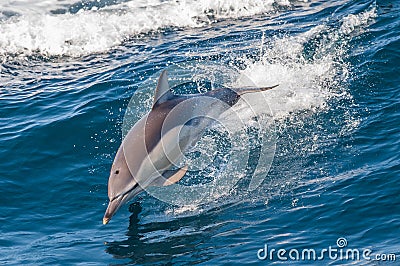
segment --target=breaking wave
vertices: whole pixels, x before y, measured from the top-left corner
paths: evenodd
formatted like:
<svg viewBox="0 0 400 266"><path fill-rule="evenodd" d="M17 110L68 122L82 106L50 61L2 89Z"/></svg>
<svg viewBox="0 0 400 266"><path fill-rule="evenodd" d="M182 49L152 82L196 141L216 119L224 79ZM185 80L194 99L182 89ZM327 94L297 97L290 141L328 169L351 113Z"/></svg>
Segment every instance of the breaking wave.
<svg viewBox="0 0 400 266"><path fill-rule="evenodd" d="M194 28L211 24L221 19L236 18L271 12L277 7L289 7L291 3L287 0L270 0L266 1L250 0L225 0L221 1L203 0L199 1L191 0L180 1L174 0L167 1L159 0L115 1L86 1L82 3L68 3L63 6L52 1L38 1L28 10L0 3L0 46L0 54L18 54L29 55L37 53L49 56L80 56L95 53L101 53L121 44L133 36L144 33L167 29Z"/></svg>

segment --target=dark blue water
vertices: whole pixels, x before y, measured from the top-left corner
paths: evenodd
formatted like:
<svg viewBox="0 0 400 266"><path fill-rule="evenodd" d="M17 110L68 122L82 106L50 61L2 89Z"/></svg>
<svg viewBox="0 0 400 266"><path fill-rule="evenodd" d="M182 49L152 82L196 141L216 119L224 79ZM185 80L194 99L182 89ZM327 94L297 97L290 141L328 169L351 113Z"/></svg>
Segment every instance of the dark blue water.
<svg viewBox="0 0 400 266"><path fill-rule="evenodd" d="M193 25L178 16L174 25L173 4L167 1L155 3L162 22L148 20L150 26L124 29L124 12L133 18L139 16L135 4L126 1L74 2L49 6L40 12L32 4L32 12L24 13L19 6L1 6L0 37L0 186L0 264L58 265L185 264L219 265L271 263L271 259L260 260L256 253L267 244L269 249L314 249L319 251L330 246L337 248L337 238L347 239L347 248L372 250L371 260L335 260L325 256L322 261L298 260L281 261L275 253L272 262L278 264L380 264L375 255L395 254L400 261L400 103L400 17L400 3L395 1L290 1L289 6L279 0L264 10L253 7L254 14L241 13L233 7L233 13L213 10L213 4L203 1L207 13L194 14L202 24ZM231 69L260 85L280 84L279 89L266 95L275 118L276 150L272 165L260 187L250 193L241 182L229 194L201 206L172 206L144 193L119 210L108 226L101 225L107 202L107 180L114 155L122 140L123 115L134 92L146 91L147 101L135 107L144 113L150 102L156 78L163 69L168 69L172 80L179 81L181 75L196 76L200 72L209 73L205 79L219 76L216 65L221 69ZM96 28L86 31L85 25L102 18L97 24L115 26L112 31ZM55 23L60 28L50 37L44 24L36 24L37 18L51 27ZM95 17L105 8L114 16Z"/></svg>

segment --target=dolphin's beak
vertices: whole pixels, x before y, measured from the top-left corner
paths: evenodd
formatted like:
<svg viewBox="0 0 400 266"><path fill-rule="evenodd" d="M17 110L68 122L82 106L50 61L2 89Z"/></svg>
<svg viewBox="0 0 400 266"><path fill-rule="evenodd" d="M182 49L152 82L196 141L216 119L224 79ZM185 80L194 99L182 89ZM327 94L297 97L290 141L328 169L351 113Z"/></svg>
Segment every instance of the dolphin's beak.
<svg viewBox="0 0 400 266"><path fill-rule="evenodd" d="M103 219L103 223L104 225L108 223L111 219L112 217L124 203L128 201L144 190L136 183L133 187L133 188L129 190L123 194L116 197L109 201L108 206L104 215Z"/></svg>
<svg viewBox="0 0 400 266"><path fill-rule="evenodd" d="M120 207L123 204L122 199L124 197L117 197L119 198L115 198L111 201L109 203L103 218L103 223L104 225L108 223L110 221L112 217Z"/></svg>
<svg viewBox="0 0 400 266"><path fill-rule="evenodd" d="M103 217L103 225L106 225L110 220L110 218Z"/></svg>

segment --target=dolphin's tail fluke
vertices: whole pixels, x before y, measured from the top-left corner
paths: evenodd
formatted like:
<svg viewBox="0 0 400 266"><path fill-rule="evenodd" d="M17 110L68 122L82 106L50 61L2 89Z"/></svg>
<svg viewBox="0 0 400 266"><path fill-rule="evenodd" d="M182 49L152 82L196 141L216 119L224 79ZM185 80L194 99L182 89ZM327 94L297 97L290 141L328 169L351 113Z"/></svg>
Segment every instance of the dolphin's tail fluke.
<svg viewBox="0 0 400 266"><path fill-rule="evenodd" d="M254 87L249 87L237 88L233 88L231 89L237 93L237 94L242 95L248 93L260 92L270 90L280 85L278 84L270 87L258 87L260 88Z"/></svg>

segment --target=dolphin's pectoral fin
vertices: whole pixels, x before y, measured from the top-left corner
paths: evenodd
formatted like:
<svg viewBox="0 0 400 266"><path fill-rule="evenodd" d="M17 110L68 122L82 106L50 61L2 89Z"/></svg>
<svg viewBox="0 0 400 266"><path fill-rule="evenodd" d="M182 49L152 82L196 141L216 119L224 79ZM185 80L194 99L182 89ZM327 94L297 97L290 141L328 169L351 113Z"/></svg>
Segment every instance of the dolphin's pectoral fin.
<svg viewBox="0 0 400 266"><path fill-rule="evenodd" d="M184 167L172 170L168 170L164 171L162 175L161 175L153 181L152 185L155 186L168 186L178 182L186 173L188 169L188 165L184 166Z"/></svg>
<svg viewBox="0 0 400 266"><path fill-rule="evenodd" d="M156 89L154 96L153 107L153 108L158 105L171 99L175 96L174 95L171 91L168 82L167 72L165 69L160 75Z"/></svg>
<svg viewBox="0 0 400 266"><path fill-rule="evenodd" d="M181 180L186 173L188 169L188 167L187 165L183 167L178 169L172 170L168 170L163 173L163 177L166 179L162 185L164 186L168 186L173 184L176 183Z"/></svg>

